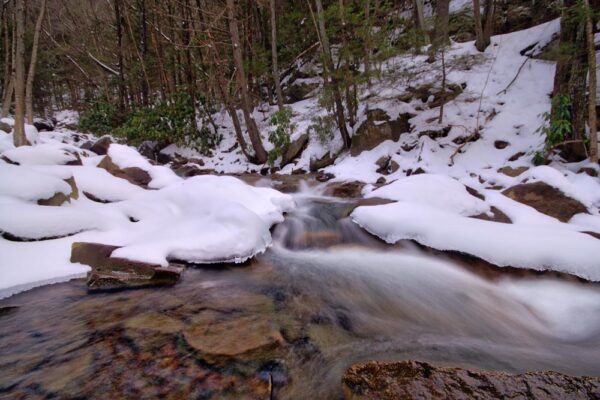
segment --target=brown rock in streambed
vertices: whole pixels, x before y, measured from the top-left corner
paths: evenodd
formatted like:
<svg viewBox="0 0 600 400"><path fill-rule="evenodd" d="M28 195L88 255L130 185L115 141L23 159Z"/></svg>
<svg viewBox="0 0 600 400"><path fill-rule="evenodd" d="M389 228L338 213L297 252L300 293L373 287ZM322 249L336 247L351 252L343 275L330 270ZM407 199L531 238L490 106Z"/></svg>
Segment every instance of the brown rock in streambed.
<svg viewBox="0 0 600 400"><path fill-rule="evenodd" d="M344 395L347 400L404 399L550 399L596 399L600 394L600 377L575 377L555 372L533 372L521 374L512 374L494 371L480 371L443 367L417 361L406 361L387 363L373 361L363 364L356 364L348 369L342 379Z"/></svg>
<svg viewBox="0 0 600 400"><path fill-rule="evenodd" d="M157 265L115 257L111 257L112 252L120 247L96 243L75 242L72 246L70 262L86 264L92 268L87 277L88 288L93 290L105 289L128 288L149 286L172 285L179 281L183 268L173 265L165 267Z"/></svg>

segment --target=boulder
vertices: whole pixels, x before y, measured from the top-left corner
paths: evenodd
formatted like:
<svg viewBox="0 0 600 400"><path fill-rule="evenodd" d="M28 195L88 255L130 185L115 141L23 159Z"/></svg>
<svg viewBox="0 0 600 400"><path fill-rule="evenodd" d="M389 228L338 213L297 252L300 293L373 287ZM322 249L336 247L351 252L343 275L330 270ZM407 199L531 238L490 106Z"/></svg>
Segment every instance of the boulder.
<svg viewBox="0 0 600 400"><path fill-rule="evenodd" d="M375 162L378 168L375 172L385 175L387 175L395 172L399 170L399 165L396 161L392 160L391 156L382 156Z"/></svg>
<svg viewBox="0 0 600 400"><path fill-rule="evenodd" d="M91 151L99 155L106 155L108 151L108 149L112 143L112 139L108 136L104 136L95 142L89 149Z"/></svg>
<svg viewBox="0 0 600 400"><path fill-rule="evenodd" d="M376 399L538 399L587 399L596 398L600 392L600 377L575 377L555 372L530 372L522 374L515 374L493 371L480 371L438 366L418 361L406 361L387 363L373 361L367 363L354 365L347 370L342 379L344 397L349 400Z"/></svg>
<svg viewBox="0 0 600 400"><path fill-rule="evenodd" d="M34 125L36 129L40 132L45 131L54 131L55 127L55 121L54 121L50 119L34 119L33 125Z"/></svg>
<svg viewBox="0 0 600 400"><path fill-rule="evenodd" d="M358 198L362 197L362 190L366 184L364 182L352 181L351 182L337 183L330 184L326 191L326 194L336 197L345 198Z"/></svg>
<svg viewBox="0 0 600 400"><path fill-rule="evenodd" d="M387 140L397 141L402 133L411 131L409 120L414 115L410 114L401 114L397 119L392 121L389 116L385 111L379 109L367 110L367 119L357 130L352 138L352 142L350 150L351 155L355 156L366 150L371 150L381 143Z"/></svg>
<svg viewBox="0 0 600 400"><path fill-rule="evenodd" d="M309 168L311 172L314 172L322 168L324 168L330 165L332 165L337 157L337 155L333 155L330 153L328 153L319 159L314 159L312 158L310 159Z"/></svg>
<svg viewBox="0 0 600 400"><path fill-rule="evenodd" d="M5 131L3 132L10 133L12 130L12 126L7 123L0 121L0 131Z"/></svg>
<svg viewBox="0 0 600 400"><path fill-rule="evenodd" d="M126 180L133 184L146 188L152 179L148 172L138 167L130 167L122 169L117 166L108 155L105 155L97 167L102 168L108 171L112 175Z"/></svg>
<svg viewBox="0 0 600 400"><path fill-rule="evenodd" d="M172 264L166 267L122 258L111 257L112 252L120 247L96 243L75 242L72 246L70 262L88 265L92 268L87 277L88 288L92 290L126 288L165 285L172 285L178 282L183 271L182 267Z"/></svg>
<svg viewBox="0 0 600 400"><path fill-rule="evenodd" d="M286 99L286 103L295 103L304 100L309 97L312 92L319 87L319 83L315 82L316 83L296 83L286 87L283 91L284 98Z"/></svg>
<svg viewBox="0 0 600 400"><path fill-rule="evenodd" d="M575 215L579 213L588 213L587 208L580 202L567 196L559 190L543 182L536 182L534 183L525 183L514 186L501 192L506 196L516 201L532 207L542 213L558 219L563 222L567 222Z"/></svg>
<svg viewBox="0 0 600 400"><path fill-rule="evenodd" d="M301 155L308 143L309 139L309 134L305 133L298 138L289 145L283 154L281 162L281 167L285 166Z"/></svg>

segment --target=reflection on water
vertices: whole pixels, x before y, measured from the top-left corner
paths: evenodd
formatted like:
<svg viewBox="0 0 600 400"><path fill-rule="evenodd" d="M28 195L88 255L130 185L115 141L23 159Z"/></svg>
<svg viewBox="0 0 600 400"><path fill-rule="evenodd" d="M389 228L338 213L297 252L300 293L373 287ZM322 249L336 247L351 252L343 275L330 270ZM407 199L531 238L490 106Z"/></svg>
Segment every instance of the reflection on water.
<svg viewBox="0 0 600 400"><path fill-rule="evenodd" d="M356 204L317 196L312 192L297 196L299 208L273 231L275 246L249 265L188 268L181 283L172 288L148 289L87 295L82 280L43 287L0 301L0 396L42 398L53 396L107 398L123 397L212 398L340 398L340 376L351 363L374 359L395 360L408 358L511 371L552 370L573 374L599 375L600 371L600 291L596 286L546 280L503 280L490 282L446 260L421 254L417 249L391 249L359 229L347 217ZM210 339L215 347L251 348L253 352L216 359L205 343ZM261 348L257 332L274 327L282 339L275 345ZM216 321L237 329L223 329L216 340L200 330Z"/></svg>

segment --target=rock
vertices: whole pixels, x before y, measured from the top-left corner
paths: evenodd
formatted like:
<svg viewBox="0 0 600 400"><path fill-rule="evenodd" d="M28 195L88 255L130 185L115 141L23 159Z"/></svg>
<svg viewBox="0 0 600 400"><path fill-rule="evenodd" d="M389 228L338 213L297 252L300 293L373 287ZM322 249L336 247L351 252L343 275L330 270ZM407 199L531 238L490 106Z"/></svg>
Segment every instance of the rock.
<svg viewBox="0 0 600 400"><path fill-rule="evenodd" d="M301 234L294 237L291 246L296 249L311 248L326 248L343 243L343 237L341 233L333 230L324 230L320 231L306 231Z"/></svg>
<svg viewBox="0 0 600 400"><path fill-rule="evenodd" d="M165 334L172 334L182 330L184 326L182 322L176 319L160 313L150 311L148 312L136 315L128 319L124 323L124 327L129 330L144 332L144 331L155 332Z"/></svg>
<svg viewBox="0 0 600 400"><path fill-rule="evenodd" d="M45 131L54 131L55 127L55 121L53 121L49 119L34 119L33 125L34 125L36 129L40 132Z"/></svg>
<svg viewBox="0 0 600 400"><path fill-rule="evenodd" d="M512 374L494 371L479 371L437 366L425 362L413 361L406 361L387 363L373 361L367 363L354 365L347 370L342 379L343 394L347 400L378 399L538 399L586 399L597 398L600 388L600 377L575 377L555 372L532 372L521 374Z"/></svg>
<svg viewBox="0 0 600 400"><path fill-rule="evenodd" d="M309 139L309 134L305 133L291 143L283 154L281 162L281 167L285 166L301 155L308 143Z"/></svg>
<svg viewBox="0 0 600 400"><path fill-rule="evenodd" d="M399 116L397 120L392 121L385 111L379 109L367 110L367 119L357 130L353 137L350 151L351 155L355 156L366 150L371 150L384 141L389 140L397 141L402 133L407 132L411 130L408 120L414 116L410 114L403 114Z"/></svg>
<svg viewBox="0 0 600 400"><path fill-rule="evenodd" d="M5 132L10 133L12 130L12 126L7 123L0 121L0 130Z"/></svg>
<svg viewBox="0 0 600 400"><path fill-rule="evenodd" d="M108 149L112 143L112 139L108 136L104 136L95 142L89 149L91 151L99 155L106 155L108 151Z"/></svg>
<svg viewBox="0 0 600 400"><path fill-rule="evenodd" d="M72 160L65 163L65 165L74 166L82 166L83 164L83 163L79 154L80 153L74 152L69 152L69 154L71 154L76 158Z"/></svg>
<svg viewBox="0 0 600 400"><path fill-rule="evenodd" d="M293 84L287 87L283 90L283 94L286 100L286 103L295 103L306 99L313 91L319 87L319 83L303 83L299 84Z"/></svg>
<svg viewBox="0 0 600 400"><path fill-rule="evenodd" d="M280 347L285 343L277 325L263 314L239 315L226 313L210 310L204 310L194 318L193 324L183 331L183 336L188 345L200 353L201 357L207 362L215 364L232 360L253 361L259 360L269 356L272 351Z"/></svg>
<svg viewBox="0 0 600 400"><path fill-rule="evenodd" d="M518 152L509 158L508 161L515 161L524 156L526 154L523 152Z"/></svg>
<svg viewBox="0 0 600 400"><path fill-rule="evenodd" d="M509 146L509 142L501 140L498 140L494 142L494 144L495 148L500 150L504 149Z"/></svg>
<svg viewBox="0 0 600 400"><path fill-rule="evenodd" d="M172 285L178 282L183 271L183 268L173 265L165 267L158 265L129 260L122 258L110 257L113 251L120 247L96 243L75 242L72 246L70 261L87 265L92 268L87 277L88 288L93 290L98 289L128 288L163 285Z"/></svg>
<svg viewBox="0 0 600 400"><path fill-rule="evenodd" d="M378 178L376 182L376 185L382 186L386 184L387 182L385 178L385 177L381 176L383 177Z"/></svg>
<svg viewBox="0 0 600 400"><path fill-rule="evenodd" d="M432 139L435 140L435 139L447 137L452 127L448 126L439 129L435 129L423 131L418 134L419 139L420 138L424 136L427 136Z"/></svg>
<svg viewBox="0 0 600 400"><path fill-rule="evenodd" d="M575 215L579 213L588 213L587 208L580 202L567 196L559 190L543 182L536 182L534 183L525 183L514 186L502 192L506 196L514 200L532 207L542 213L558 219L563 222L567 222Z"/></svg>
<svg viewBox="0 0 600 400"><path fill-rule="evenodd" d="M146 188L152 179L148 172L138 167L131 167L120 169L112 160L109 155L105 155L105 156L98 165L97 168L102 168L108 171L112 175L126 180L133 184Z"/></svg>
<svg viewBox="0 0 600 400"><path fill-rule="evenodd" d="M508 166L506 166L499 169L498 168L498 172L511 177L516 177L520 175L529 170L529 167L522 166L520 167L515 168Z"/></svg>
<svg viewBox="0 0 600 400"><path fill-rule="evenodd" d="M80 148L84 150L89 150L91 151L92 146L93 148L94 142L89 140L87 141L86 141L80 145Z"/></svg>
<svg viewBox="0 0 600 400"><path fill-rule="evenodd" d="M445 104L453 100L457 97L463 92L463 88L461 85L453 84L449 84L443 93L441 89L433 94L434 98L433 100L429 105L430 108L434 108L439 107L443 104Z"/></svg>
<svg viewBox="0 0 600 400"><path fill-rule="evenodd" d="M417 169L413 171L412 169L407 170L406 175L408 176L422 174L427 172L420 167L417 168Z"/></svg>
<svg viewBox="0 0 600 400"><path fill-rule="evenodd" d="M379 168L375 171L380 174L387 175L395 172L399 170L399 165L396 161L392 160L391 156L383 156L376 161L376 164Z"/></svg>
<svg viewBox="0 0 600 400"><path fill-rule="evenodd" d="M366 183L355 181L351 181L353 182L336 183L329 185L326 191L327 194L335 197L346 198L358 198L362 197L362 190Z"/></svg>
<svg viewBox="0 0 600 400"><path fill-rule="evenodd" d="M324 168L330 165L332 165L337 157L337 155L331 155L331 153L326 153L322 158L318 159L314 159L312 158L310 159L309 168L311 172L314 172L322 168Z"/></svg>
<svg viewBox="0 0 600 400"><path fill-rule="evenodd" d="M577 173L579 174L584 173L592 177L598 177L598 170L590 167L583 167L585 168L581 168Z"/></svg>
<svg viewBox="0 0 600 400"><path fill-rule="evenodd" d="M323 171L319 171L317 174L315 179L320 182L326 182L336 177L335 176L335 175L331 173L327 173Z"/></svg>
<svg viewBox="0 0 600 400"><path fill-rule="evenodd" d="M38 205L49 206L60 206L70 201L71 196L73 193L66 195L62 192L58 192L49 198L45 199L39 199L37 202ZM71 184L67 179L67 183ZM77 195L78 197L78 193L77 191ZM74 178L69 178L72 179ZM77 197L72 197L75 198Z"/></svg>
<svg viewBox="0 0 600 400"><path fill-rule="evenodd" d="M157 161L157 156L161 149L157 141L147 141L142 142L138 147L138 151L141 155L150 160Z"/></svg>
<svg viewBox="0 0 600 400"><path fill-rule="evenodd" d="M79 198L79 191L75 180L73 176L65 180L70 186L71 188L71 193L69 197L72 199L76 199L75 200Z"/></svg>
<svg viewBox="0 0 600 400"><path fill-rule="evenodd" d="M487 214L481 214L474 216L470 217L472 218L501 223L508 223L508 224L512 223L512 220L505 214L500 210L495 207L491 206L492 217Z"/></svg>

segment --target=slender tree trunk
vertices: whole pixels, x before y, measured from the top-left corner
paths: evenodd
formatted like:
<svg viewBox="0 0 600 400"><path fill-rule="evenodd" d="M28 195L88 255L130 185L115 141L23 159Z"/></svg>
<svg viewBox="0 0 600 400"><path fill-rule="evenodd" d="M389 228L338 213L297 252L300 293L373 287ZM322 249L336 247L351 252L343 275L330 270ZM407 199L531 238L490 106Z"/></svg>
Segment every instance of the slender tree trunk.
<svg viewBox="0 0 600 400"><path fill-rule="evenodd" d="M495 12L496 4L496 0L486 0L485 7L485 20L483 29L483 33L484 43L487 48L491 42L491 38L493 34L494 28Z"/></svg>
<svg viewBox="0 0 600 400"><path fill-rule="evenodd" d="M476 40L475 45L478 51L482 52L486 49L489 44L485 42L485 39L482 22L480 0L473 0L474 24L475 28Z"/></svg>
<svg viewBox="0 0 600 400"><path fill-rule="evenodd" d="M119 88L118 92L119 96L118 103L121 113L124 113L125 109L126 99L126 91L125 84L123 59L122 32L122 18L120 10L120 2L123 0L114 0L115 19L117 40L117 44L118 66L119 73L118 82Z"/></svg>
<svg viewBox="0 0 600 400"><path fill-rule="evenodd" d="M372 50L371 39L373 27L373 24L371 20L371 14L370 12L371 4L370 0L365 0L365 37L364 48L365 52L364 59L364 67L367 85L370 89L371 85L371 52Z"/></svg>
<svg viewBox="0 0 600 400"><path fill-rule="evenodd" d="M324 12L321 0L315 0L317 12L318 30L322 51L329 77L329 82L334 98L335 111L338 128L342 137L345 149L350 149L351 142L347 127L342 98L340 91L339 82L336 76L336 72L331 52L325 25L325 21Z"/></svg>
<svg viewBox="0 0 600 400"><path fill-rule="evenodd" d="M447 78L446 71L445 56L445 52L444 47L441 47L442 74L442 82L441 93L443 97L441 102L439 115L438 120L438 124L443 124L444 108L446 93L446 82Z"/></svg>
<svg viewBox="0 0 600 400"><path fill-rule="evenodd" d="M279 74L278 63L277 44L276 13L276 9L275 0L270 0L270 7L271 29L271 42L272 64L272 72L275 89L277 100L278 107L280 111L284 108L284 101L280 83Z"/></svg>
<svg viewBox="0 0 600 400"><path fill-rule="evenodd" d="M31 57L29 67L26 84L25 101L26 105L27 119L31 125L33 122L33 81L34 81L40 33L45 13L46 5L46 0L41 0L40 12L35 27L34 34Z"/></svg>
<svg viewBox="0 0 600 400"><path fill-rule="evenodd" d="M25 53L24 32L25 28L24 9L24 0L15 0L15 12L16 16L15 20L16 30L16 52L15 93L15 122L13 131L14 145L17 147L29 144L28 143L25 132L24 120L25 116L25 68L24 63Z"/></svg>
<svg viewBox="0 0 600 400"><path fill-rule="evenodd" d="M3 30L4 41L3 45L4 49L4 66L3 87L3 91L2 98L4 103L4 99L12 97L13 84L11 71L12 73L11 58L10 56L12 51L10 45L11 42L9 34L10 35L7 22L8 18L8 10L6 6L2 9L4 10L2 18ZM3 111L1 117L5 117L4 110L4 106L2 109ZM9 91L11 94L8 95Z"/></svg>
<svg viewBox="0 0 600 400"><path fill-rule="evenodd" d="M596 90L597 86L596 65L596 52L594 42L594 32L589 0L583 0L586 7L586 36L588 51L588 68L589 72L588 107L589 144L589 153L590 161L597 164L598 160L597 118L596 111Z"/></svg>
<svg viewBox="0 0 600 400"><path fill-rule="evenodd" d="M146 70L146 59L148 46L147 43L147 28L146 5L145 0L138 0L138 5L140 32L140 40L139 44L141 56L141 62L143 67L144 75L144 79L142 82L142 103L147 106L148 102L149 82Z"/></svg>
<svg viewBox="0 0 600 400"><path fill-rule="evenodd" d="M432 42L434 47L446 46L446 45L450 44L449 35L449 10L450 0L437 0L436 4L435 13L435 22Z"/></svg>
<svg viewBox="0 0 600 400"><path fill-rule="evenodd" d="M15 88L16 72L16 27L15 23L13 23L11 35L12 37L11 56L9 81L3 101L1 113L0 117L5 117L8 115ZM13 21L16 20L15 10L13 8ZM6 33L8 36L8 29Z"/></svg>
<svg viewBox="0 0 600 400"><path fill-rule="evenodd" d="M262 143L259 131L255 121L251 114L252 107L249 96L247 80L244 68L237 20L235 12L235 7L234 0L227 0L227 11L229 19L229 27L233 49L233 56L236 69L236 74L241 94L242 109L248 132L255 154L256 162L263 165L267 160L267 154Z"/></svg>
<svg viewBox="0 0 600 400"><path fill-rule="evenodd" d="M413 0L413 4L414 8L413 10L414 14L415 24L416 29L422 32L426 32L426 26L424 14L424 4L423 0Z"/></svg>

